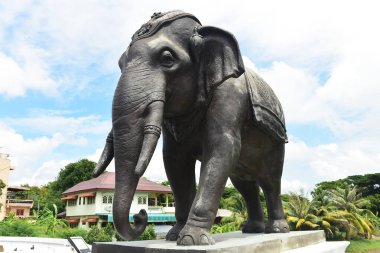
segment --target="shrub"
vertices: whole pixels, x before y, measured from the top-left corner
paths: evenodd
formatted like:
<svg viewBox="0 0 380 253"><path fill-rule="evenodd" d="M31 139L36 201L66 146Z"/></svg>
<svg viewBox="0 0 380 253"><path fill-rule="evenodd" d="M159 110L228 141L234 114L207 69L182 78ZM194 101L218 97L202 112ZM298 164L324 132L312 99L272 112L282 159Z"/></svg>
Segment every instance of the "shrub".
<svg viewBox="0 0 380 253"><path fill-rule="evenodd" d="M230 217L227 217L223 218L221 224L216 224L211 227L211 233L214 234L224 233L237 231L241 230L241 228L244 222L244 217L237 213L232 213L234 214Z"/></svg>
<svg viewBox="0 0 380 253"><path fill-rule="evenodd" d="M0 224L0 236L10 236L29 237L38 236L38 232L34 225L28 222L28 220L16 219L6 222L8 221L2 222Z"/></svg>
<svg viewBox="0 0 380 253"><path fill-rule="evenodd" d="M70 237L76 236L80 236L84 238L86 238L88 231L84 229L78 228L61 228L56 231L55 236L58 238L62 238L67 239Z"/></svg>
<svg viewBox="0 0 380 253"><path fill-rule="evenodd" d="M148 225L144 232L143 233L143 234L138 237L137 240L152 240L156 239L157 235L155 231L154 230L154 226L152 225Z"/></svg>
<svg viewBox="0 0 380 253"><path fill-rule="evenodd" d="M115 233L114 229L113 229L112 225L108 224L107 225L105 228L99 228L95 226L91 228L88 232L88 233L84 238L84 239L88 244L92 244L95 242L111 242L113 237L114 237Z"/></svg>
<svg viewBox="0 0 380 253"><path fill-rule="evenodd" d="M146 229L144 231L136 240L152 240L156 239L157 235L157 234L154 230L154 225L148 225ZM116 236L117 241L124 241L124 239L117 233L115 233L115 238Z"/></svg>

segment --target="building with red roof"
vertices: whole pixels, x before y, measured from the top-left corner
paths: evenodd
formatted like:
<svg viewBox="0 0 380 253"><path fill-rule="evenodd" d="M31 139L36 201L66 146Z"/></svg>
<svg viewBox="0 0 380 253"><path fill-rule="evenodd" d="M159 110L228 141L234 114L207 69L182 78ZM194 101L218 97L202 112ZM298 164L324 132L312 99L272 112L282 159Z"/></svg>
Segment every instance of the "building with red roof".
<svg viewBox="0 0 380 253"><path fill-rule="evenodd" d="M115 184L115 172L105 172L100 176L77 184L63 192L62 200L66 200L66 219L70 224L71 227L77 227L88 228L94 225L100 226L104 226L109 222L113 222L112 211L112 207ZM154 223L163 222L175 222L174 211L174 207L170 207L169 196L172 192L170 188L144 178L140 178L131 207L130 214L130 221L133 222L133 215L137 213L142 209L146 210L148 214L148 222ZM158 197L166 200L163 206L158 205Z"/></svg>

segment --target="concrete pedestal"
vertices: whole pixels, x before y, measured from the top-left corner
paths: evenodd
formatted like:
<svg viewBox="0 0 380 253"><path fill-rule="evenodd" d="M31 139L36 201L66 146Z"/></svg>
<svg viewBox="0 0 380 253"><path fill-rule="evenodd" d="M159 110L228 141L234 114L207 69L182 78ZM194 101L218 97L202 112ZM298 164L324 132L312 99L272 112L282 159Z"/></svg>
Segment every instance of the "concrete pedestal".
<svg viewBox="0 0 380 253"><path fill-rule="evenodd" d="M140 241L108 243L95 243L92 249L92 253L107 253L111 252L126 253L202 253L252 253L256 252L263 253L275 253L279 252L290 253L306 252L331 253L344 253L349 242L326 242L324 232L322 231L298 231L285 234L243 234L240 232L236 232L214 235L213 236L216 242L216 245L204 246L177 246L175 242L170 242L163 240ZM330 251L323 251L327 249Z"/></svg>

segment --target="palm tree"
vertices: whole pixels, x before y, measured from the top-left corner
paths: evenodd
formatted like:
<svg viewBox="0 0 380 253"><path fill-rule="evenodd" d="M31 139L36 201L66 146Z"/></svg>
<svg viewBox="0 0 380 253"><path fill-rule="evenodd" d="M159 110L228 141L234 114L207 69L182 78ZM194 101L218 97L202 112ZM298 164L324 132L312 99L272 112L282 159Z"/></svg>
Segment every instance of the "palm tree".
<svg viewBox="0 0 380 253"><path fill-rule="evenodd" d="M334 217L330 216L329 213L332 207L327 198L323 196L317 196L311 202L301 191L301 194L290 193L289 197L289 201L284 203L284 209L287 216L287 220L290 225L296 230L317 230L322 229L325 231L327 238L334 238L341 229L345 230L347 235L348 233L347 220Z"/></svg>
<svg viewBox="0 0 380 253"><path fill-rule="evenodd" d="M367 238L371 238L371 235L375 232L375 228L371 221L367 218L372 217L370 218L376 217L371 211L365 208L371 203L362 197L362 194L358 190L356 186L352 188L348 187L343 189L344 188L338 188L330 190L329 193L331 196L331 202L338 210L331 213L331 216L337 218L343 218L348 220L351 232L349 236L355 236L358 234Z"/></svg>
<svg viewBox="0 0 380 253"><path fill-rule="evenodd" d="M247 219L248 215L247 212L247 207L245 201L242 196L238 191L234 190L235 191L231 191L228 197L224 199L221 199L222 205L222 207L230 210L239 215L245 219Z"/></svg>
<svg viewBox="0 0 380 253"><path fill-rule="evenodd" d="M331 196L328 191L324 190L323 190L316 194L315 194L312 203L313 201L313 206L315 214L315 215L320 216L324 216L328 215L331 211L336 210L336 208L331 202Z"/></svg>
<svg viewBox="0 0 380 253"><path fill-rule="evenodd" d="M307 199L303 194L289 193L289 201L284 203L284 210L287 216L287 221L294 225L295 230L307 230L316 229L320 226L316 222L317 217L313 213L314 207L313 209L314 202Z"/></svg>

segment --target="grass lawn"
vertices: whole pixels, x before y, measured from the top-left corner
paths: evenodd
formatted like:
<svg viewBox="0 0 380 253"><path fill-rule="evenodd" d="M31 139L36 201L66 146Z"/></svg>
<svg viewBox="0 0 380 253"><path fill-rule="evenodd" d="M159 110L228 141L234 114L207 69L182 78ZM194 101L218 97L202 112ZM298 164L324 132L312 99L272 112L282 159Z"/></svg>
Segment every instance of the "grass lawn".
<svg viewBox="0 0 380 253"><path fill-rule="evenodd" d="M380 252L380 239L374 239L370 240L351 240L350 243L349 247L347 248L346 252L357 253L369 253Z"/></svg>

